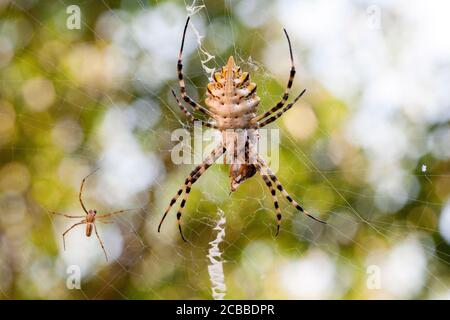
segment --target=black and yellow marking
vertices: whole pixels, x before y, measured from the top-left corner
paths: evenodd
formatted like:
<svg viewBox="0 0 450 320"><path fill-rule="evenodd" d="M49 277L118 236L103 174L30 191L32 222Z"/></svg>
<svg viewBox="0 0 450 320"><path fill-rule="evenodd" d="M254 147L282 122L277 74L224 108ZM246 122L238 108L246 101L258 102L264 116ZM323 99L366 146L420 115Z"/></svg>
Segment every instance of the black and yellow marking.
<svg viewBox="0 0 450 320"><path fill-rule="evenodd" d="M222 76L220 72L215 72L213 77L216 82L220 82L222 78Z"/></svg>
<svg viewBox="0 0 450 320"><path fill-rule="evenodd" d="M257 88L257 85L254 83L250 83L247 87L247 88L249 91L249 93L245 96L248 97L252 95L256 92Z"/></svg>

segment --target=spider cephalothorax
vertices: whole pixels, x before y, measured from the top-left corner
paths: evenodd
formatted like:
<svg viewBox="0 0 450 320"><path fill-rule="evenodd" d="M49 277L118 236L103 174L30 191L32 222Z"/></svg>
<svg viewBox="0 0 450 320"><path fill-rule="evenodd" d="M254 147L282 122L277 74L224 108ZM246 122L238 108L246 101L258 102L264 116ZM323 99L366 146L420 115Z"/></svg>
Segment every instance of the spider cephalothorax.
<svg viewBox="0 0 450 320"><path fill-rule="evenodd" d="M181 216L189 196L192 186L209 167L220 157L224 154L224 163L229 164L230 168L231 191L235 191L240 184L259 171L272 196L277 218L277 235L278 235L282 217L273 183L276 185L276 189L286 198L291 205L309 217L323 223L303 209L287 192L266 163L258 154L256 147L259 139L258 129L262 128L277 119L294 105L303 94L305 89L290 103L286 105L295 75L295 70L291 45L287 32L284 30L289 46L291 65L290 75L286 89L280 101L268 111L257 117L256 113L260 100L256 93L256 84L251 82L249 73L241 70L235 63L234 58L230 56L227 63L220 71L213 74L213 79L207 86L207 96L205 102L209 108L205 108L187 96L183 73L182 55L187 27L190 19L188 18L185 25L177 66L180 91L183 100L196 110L211 118L211 122L202 121L196 118L179 100L172 89L172 92L181 110L193 121L199 121L206 127L220 130L222 137L222 141L204 161L196 167L186 179L184 185L172 199L158 227L158 233L168 212L183 192L186 192L177 213L177 220L181 237L185 240L181 227Z"/></svg>

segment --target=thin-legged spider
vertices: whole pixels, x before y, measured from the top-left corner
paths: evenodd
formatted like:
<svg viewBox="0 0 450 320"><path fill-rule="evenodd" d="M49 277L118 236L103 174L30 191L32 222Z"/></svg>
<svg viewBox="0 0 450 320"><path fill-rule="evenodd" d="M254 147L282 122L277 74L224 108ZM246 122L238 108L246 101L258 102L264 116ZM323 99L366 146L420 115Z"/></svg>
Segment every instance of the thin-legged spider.
<svg viewBox="0 0 450 320"><path fill-rule="evenodd" d="M105 224L113 223L114 222L102 220L114 215L133 210L133 209L121 210L100 215L97 215L97 210L93 209L87 210L83 202L82 197L83 188L85 183L86 179L96 172L98 169L83 178L80 188L79 195L79 200L82 208L86 215L75 216L57 212L49 211L51 214L63 216L67 218L83 218L82 220L74 224L70 227L62 234L63 241L63 245L64 251L66 247L65 242L65 237L67 233L77 226L80 225L86 224L86 231L85 233L87 237L90 237L92 233L92 229L94 229L95 234L100 244L105 256L107 262L108 261L108 257L103 243L98 233L97 228L95 222L97 220Z"/></svg>

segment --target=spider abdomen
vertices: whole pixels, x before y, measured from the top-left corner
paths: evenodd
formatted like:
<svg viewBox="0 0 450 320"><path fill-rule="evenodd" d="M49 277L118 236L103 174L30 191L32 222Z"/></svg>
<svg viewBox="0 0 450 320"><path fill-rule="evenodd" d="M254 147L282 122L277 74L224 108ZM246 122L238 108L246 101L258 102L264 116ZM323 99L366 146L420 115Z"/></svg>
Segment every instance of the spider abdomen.
<svg viewBox="0 0 450 320"><path fill-rule="evenodd" d="M89 237L91 236L92 232L92 225L91 223L87 223L86 226L86 236Z"/></svg>
<svg viewBox="0 0 450 320"><path fill-rule="evenodd" d="M221 72L216 72L213 77L213 81L207 85L207 96L205 103L216 116L217 128L222 129L249 128L251 124L250 120L254 117L261 98L256 95L256 84L250 81L250 77L248 72L242 72L240 67L236 66L234 62L234 58L230 55L227 65L222 68Z"/></svg>
<svg viewBox="0 0 450 320"><path fill-rule="evenodd" d="M217 117L216 122L217 127L221 129L221 130L236 129L245 129L249 127L250 121L254 116L256 114L252 113L246 113L246 114L238 116L233 116L231 113L230 115Z"/></svg>

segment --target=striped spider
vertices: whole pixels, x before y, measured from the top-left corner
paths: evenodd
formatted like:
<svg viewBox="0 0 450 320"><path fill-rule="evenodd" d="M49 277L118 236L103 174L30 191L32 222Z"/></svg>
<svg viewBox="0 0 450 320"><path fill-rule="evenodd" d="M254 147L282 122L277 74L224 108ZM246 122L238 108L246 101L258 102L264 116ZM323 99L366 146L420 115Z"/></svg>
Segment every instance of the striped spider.
<svg viewBox="0 0 450 320"><path fill-rule="evenodd" d="M257 153L256 146L259 139L258 129L262 128L279 118L295 104L306 91L304 90L290 103L286 105L295 75L295 69L291 44L289 37L285 29L283 29L288 42L291 65L290 74L286 89L280 101L268 111L260 115L255 115L260 99L256 94L256 84L250 81L249 72L244 72L235 64L233 56L229 57L226 66L222 67L221 72L215 72L212 80L207 86L207 96L205 102L209 108L205 108L190 98L186 91L183 73L182 56L187 27L190 19L188 17L184 29L178 58L177 69L181 98L194 109L211 118L213 122L207 122L197 119L180 101L172 89L172 93L179 107L191 121L200 121L204 126L220 130L222 137L222 141L203 162L196 167L187 177L183 186L171 200L164 214L158 227L158 233L169 211L185 190L185 194L177 213L177 222L181 237L186 242L181 226L181 217L190 193L192 186L200 177L220 156L224 155L224 163L227 163L227 155L234 159L230 164L230 170L231 192L235 191L241 183L251 177L258 171L271 194L276 212L277 222L276 236L278 236L282 217L275 190L272 183L276 184L276 188L283 195L292 206L309 217L321 223L326 223L311 215L305 210L291 197L265 162ZM240 146L236 141L241 141Z"/></svg>
<svg viewBox="0 0 450 320"><path fill-rule="evenodd" d="M79 200L82 208L86 215L78 216L69 215L61 213L50 211L51 214L63 216L67 218L83 218L82 220L74 224L70 227L62 234L63 241L63 245L64 251L66 247L65 242L65 235L74 228L79 225L86 225L85 233L87 237L90 237L93 229L98 240L105 255L106 261L108 261L108 257L103 243L98 233L97 228L95 222L97 220L105 224L109 224L114 222L102 220L108 218L114 215L133 210L134 209L122 210L113 212L100 215L97 215L97 210L93 209L87 210L83 202L82 197L83 188L85 183L86 179L97 171L98 169L88 175L83 179L80 187L79 196Z"/></svg>

